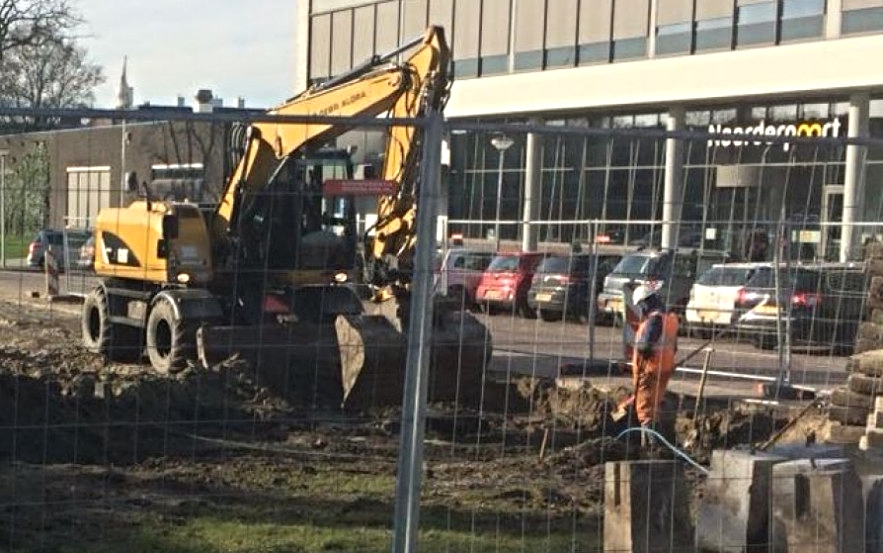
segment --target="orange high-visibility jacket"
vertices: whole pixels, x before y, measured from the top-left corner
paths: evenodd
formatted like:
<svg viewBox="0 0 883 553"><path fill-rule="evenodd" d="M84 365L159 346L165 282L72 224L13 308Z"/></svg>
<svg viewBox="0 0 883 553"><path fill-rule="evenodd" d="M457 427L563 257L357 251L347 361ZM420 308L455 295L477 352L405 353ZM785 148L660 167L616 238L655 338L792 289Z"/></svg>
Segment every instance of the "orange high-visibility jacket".
<svg viewBox="0 0 883 553"><path fill-rule="evenodd" d="M637 335L643 335L652 316L662 316L663 328L650 357L643 360L635 349L632 358L633 382L635 389L635 404L638 421L643 424L655 420L657 411L675 367L675 357L677 346L678 320L676 315L671 312L647 317L640 324Z"/></svg>

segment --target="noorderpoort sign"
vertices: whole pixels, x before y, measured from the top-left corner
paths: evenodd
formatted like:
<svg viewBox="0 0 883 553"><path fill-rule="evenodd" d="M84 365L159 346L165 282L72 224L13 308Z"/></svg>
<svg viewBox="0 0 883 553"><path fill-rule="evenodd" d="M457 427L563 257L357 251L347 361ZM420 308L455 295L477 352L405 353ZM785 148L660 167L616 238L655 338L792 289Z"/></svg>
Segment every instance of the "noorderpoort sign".
<svg viewBox="0 0 883 553"><path fill-rule="evenodd" d="M839 119L834 119L826 122L814 121L786 124L773 124L767 125L763 120L757 126L730 126L710 124L708 128L709 133L720 135L732 135L733 139L725 138L710 139L707 146L733 147L769 145L772 141L753 138L762 136L769 137L798 136L809 137L839 137L842 125ZM790 143L785 142L781 144L784 151L788 151L792 147Z"/></svg>

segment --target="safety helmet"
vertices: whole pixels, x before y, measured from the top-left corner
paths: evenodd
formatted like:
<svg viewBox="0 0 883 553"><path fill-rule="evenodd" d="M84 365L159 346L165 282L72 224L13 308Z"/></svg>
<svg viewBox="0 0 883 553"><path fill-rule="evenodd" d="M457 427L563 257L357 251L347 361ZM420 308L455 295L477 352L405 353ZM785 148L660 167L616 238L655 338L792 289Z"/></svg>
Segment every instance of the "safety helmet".
<svg viewBox="0 0 883 553"><path fill-rule="evenodd" d="M654 287L646 284L642 284L637 287L633 292L632 299L633 305L637 305L641 302L646 300L657 293L657 289Z"/></svg>

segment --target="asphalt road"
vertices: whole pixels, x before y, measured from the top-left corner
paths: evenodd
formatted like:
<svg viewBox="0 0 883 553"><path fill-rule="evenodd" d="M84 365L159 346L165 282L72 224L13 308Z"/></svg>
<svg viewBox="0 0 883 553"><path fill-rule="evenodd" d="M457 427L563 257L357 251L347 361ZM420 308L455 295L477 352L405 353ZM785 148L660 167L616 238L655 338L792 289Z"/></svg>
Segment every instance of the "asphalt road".
<svg viewBox="0 0 883 553"><path fill-rule="evenodd" d="M605 382L610 386L629 382L610 362L621 357L622 346L620 329L607 326L591 326L577 322L545 322L538 319L530 320L509 315L482 315L477 316L488 325L494 340L494 357L492 369L496 374L524 374L551 377L558 377L560 367L569 365L572 372L580 373L587 361L593 361L601 369L589 372L592 383ZM710 360L710 370L736 374L736 377L713 374L709 377L708 395L754 396L757 383L778 377L784 364L777 351L765 351L731 337L725 337L710 344L714 351ZM791 357L790 383L826 389L844 383L846 357L836 356L827 351L809 352L795 350ZM25 304L34 302L30 292L39 291L41 303L45 297L45 275L35 271L0 271L0 298ZM94 277L77 273L59 276L63 292L85 292L94 284ZM696 389L698 374L680 371L671 384L676 389ZM679 360L703 345L704 340L682 337L679 341ZM705 355L701 353L684 365L697 372L702 367Z"/></svg>
<svg viewBox="0 0 883 553"><path fill-rule="evenodd" d="M570 365L570 372L581 372L586 365L599 366L588 375L593 382L608 381L612 386L628 382L615 367L605 372L605 366L622 357L621 329L608 326L591 326L575 322L544 322L538 319L530 320L508 315L479 316L489 327L493 336L495 353L494 370L498 372L515 372L550 377L557 376L560 367ZM713 348L708 369L729 375L711 373L709 377L709 394L751 396L760 382L776 379L784 372L780 367L787 367L787 359L781 359L777 350L761 350L734 336L725 336L712 342L708 347ZM790 361L790 383L820 389L827 389L842 384L846 377L846 357L832 355L829 351L802 351L794 349ZM701 352L685 364L686 371L680 371L673 380L673 386L694 389L706 356ZM681 337L679 341L679 360L707 344L704 339ZM612 379L605 378L606 373L612 375Z"/></svg>

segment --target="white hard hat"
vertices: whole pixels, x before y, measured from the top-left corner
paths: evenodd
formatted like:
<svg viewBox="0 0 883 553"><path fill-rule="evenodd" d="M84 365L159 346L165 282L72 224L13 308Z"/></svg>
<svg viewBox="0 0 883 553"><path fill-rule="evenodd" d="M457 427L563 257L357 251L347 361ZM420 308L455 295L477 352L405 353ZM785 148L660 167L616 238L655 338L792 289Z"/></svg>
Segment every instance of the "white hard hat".
<svg viewBox="0 0 883 553"><path fill-rule="evenodd" d="M655 287L646 284L642 284L637 287L633 292L632 299L633 304L636 305L645 300L656 293L657 291Z"/></svg>

